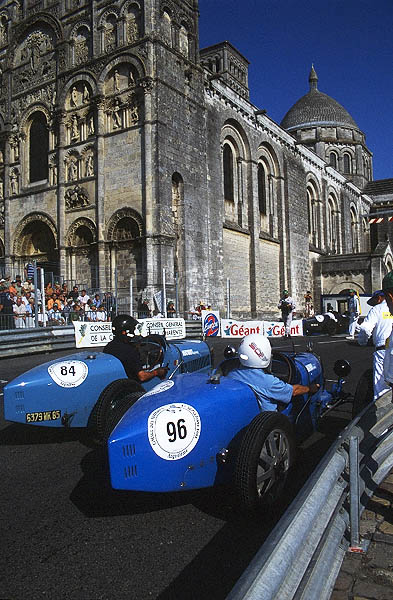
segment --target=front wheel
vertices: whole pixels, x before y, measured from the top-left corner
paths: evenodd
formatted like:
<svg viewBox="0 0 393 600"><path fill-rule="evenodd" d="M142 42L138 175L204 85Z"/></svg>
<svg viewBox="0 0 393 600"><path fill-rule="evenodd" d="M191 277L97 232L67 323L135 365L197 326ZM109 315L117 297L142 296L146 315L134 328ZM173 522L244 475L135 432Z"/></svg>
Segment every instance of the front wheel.
<svg viewBox="0 0 393 600"><path fill-rule="evenodd" d="M247 510L254 510L262 504L273 505L282 495L289 471L294 462L296 445L292 425L285 416L274 412L264 412L257 415L250 423L240 445L235 467L234 484L241 508Z"/></svg>
<svg viewBox="0 0 393 600"><path fill-rule="evenodd" d="M106 442L111 432L120 419L134 402L146 392L138 382L128 379L120 379L114 381L107 386L101 393L94 409L94 427L98 439L102 442Z"/></svg>
<svg viewBox="0 0 393 600"><path fill-rule="evenodd" d="M354 418L373 400L374 392L373 371L372 367L363 372L358 382L354 396L352 408L352 418Z"/></svg>

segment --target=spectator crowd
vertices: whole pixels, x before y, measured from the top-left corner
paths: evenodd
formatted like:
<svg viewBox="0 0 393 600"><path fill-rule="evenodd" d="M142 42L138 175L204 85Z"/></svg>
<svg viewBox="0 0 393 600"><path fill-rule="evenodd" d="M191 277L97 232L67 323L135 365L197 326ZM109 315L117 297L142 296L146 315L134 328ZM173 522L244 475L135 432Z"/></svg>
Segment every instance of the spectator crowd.
<svg viewBox="0 0 393 600"><path fill-rule="evenodd" d="M27 328L35 327L37 313L38 326L67 325L74 321L108 321L112 319L115 313L115 300L111 292L106 292L102 294L97 293L90 296L85 289L80 290L76 285L69 291L67 284L53 283L49 282L45 287L43 299L40 289L35 289L33 279L29 274L23 282L21 276L16 276L14 280L7 276L0 279L0 329Z"/></svg>

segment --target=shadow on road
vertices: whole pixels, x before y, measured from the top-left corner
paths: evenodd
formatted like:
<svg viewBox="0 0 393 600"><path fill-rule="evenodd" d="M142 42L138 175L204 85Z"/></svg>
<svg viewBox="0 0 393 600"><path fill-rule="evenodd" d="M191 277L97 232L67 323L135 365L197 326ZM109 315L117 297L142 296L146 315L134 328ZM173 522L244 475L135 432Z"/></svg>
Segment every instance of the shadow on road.
<svg viewBox="0 0 393 600"><path fill-rule="evenodd" d="M23 445L32 445L61 443L77 441L81 441L81 434L79 430L75 429L58 429L38 427L34 427L30 425L16 424L10 424L0 431L0 445L14 446Z"/></svg>

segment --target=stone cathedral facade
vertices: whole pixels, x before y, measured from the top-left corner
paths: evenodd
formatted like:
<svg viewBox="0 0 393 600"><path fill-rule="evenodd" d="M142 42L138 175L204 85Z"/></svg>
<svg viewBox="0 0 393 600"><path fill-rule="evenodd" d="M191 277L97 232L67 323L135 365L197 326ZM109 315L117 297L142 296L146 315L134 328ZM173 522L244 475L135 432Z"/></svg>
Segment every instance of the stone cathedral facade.
<svg viewBox="0 0 393 600"><path fill-rule="evenodd" d="M0 7L0 263L4 272L19 273L30 259L67 281L103 291L117 288L127 291L131 277L137 296L150 298L161 288L164 268L169 297L174 297L176 282L181 313L203 300L224 311L228 279L230 283L232 315L263 316L274 315L281 289L288 288L299 303L307 289L312 290L316 303L322 293L337 293L351 287L369 293L393 262L389 243L371 248L368 218L373 199L363 191L372 179L372 156L365 143L365 137L347 111L333 99L319 91L317 73L311 68L308 92L290 109L279 126L249 100L248 61L227 41L202 50L198 46L198 0L5 0Z"/></svg>

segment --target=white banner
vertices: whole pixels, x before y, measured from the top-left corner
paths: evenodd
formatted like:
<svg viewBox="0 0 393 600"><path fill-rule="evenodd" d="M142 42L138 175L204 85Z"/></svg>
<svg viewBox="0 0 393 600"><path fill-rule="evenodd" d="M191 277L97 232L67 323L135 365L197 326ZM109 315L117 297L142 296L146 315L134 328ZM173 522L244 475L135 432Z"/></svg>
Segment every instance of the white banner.
<svg viewBox="0 0 393 600"><path fill-rule="evenodd" d="M264 321L239 321L231 319L221 319L221 336L224 338L242 338L248 335L253 334L264 334Z"/></svg>
<svg viewBox="0 0 393 600"><path fill-rule="evenodd" d="M281 337L285 335L285 326L283 322L273 322L265 321L265 335L269 337ZM291 336L303 336L303 320L293 320L291 324L290 333Z"/></svg>
<svg viewBox="0 0 393 600"><path fill-rule="evenodd" d="M88 322L74 321L73 323L75 330L75 337L76 347L79 348L100 346L104 346L113 339L112 328L112 322Z"/></svg>
<svg viewBox="0 0 393 600"><path fill-rule="evenodd" d="M181 339L186 337L186 333L185 320L181 318L176 318L158 319L150 318L148 319L139 319L140 326L139 328L142 336L146 336L150 334L155 334L164 335L167 340Z"/></svg>

